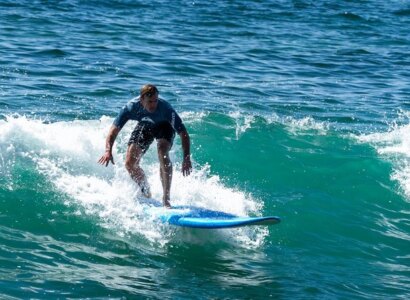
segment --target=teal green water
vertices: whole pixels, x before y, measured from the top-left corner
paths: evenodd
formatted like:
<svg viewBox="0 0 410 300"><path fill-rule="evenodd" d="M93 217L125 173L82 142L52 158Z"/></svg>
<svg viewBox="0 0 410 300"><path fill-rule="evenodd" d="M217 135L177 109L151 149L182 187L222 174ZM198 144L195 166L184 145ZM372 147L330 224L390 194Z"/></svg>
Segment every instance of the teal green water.
<svg viewBox="0 0 410 300"><path fill-rule="evenodd" d="M353 1L229 1L211 4L194 1L156 1L148 3L133 1L76 1L46 2L5 1L0 7L0 299L89 298L108 299L266 299L407 299L410 295L410 181L409 70L409 8L407 2ZM145 203L124 168L126 144L135 123L126 124L115 144L115 166L104 168L96 163L103 151L106 134L117 112L147 82L157 83L161 93L180 113L191 135L194 172L189 178L180 173L182 152L178 138L170 154L175 167L171 203L194 205L241 215L278 215L282 223L269 227L252 227L224 230L197 230L159 224L144 214ZM156 199L162 198L155 147L151 147L142 161Z"/></svg>

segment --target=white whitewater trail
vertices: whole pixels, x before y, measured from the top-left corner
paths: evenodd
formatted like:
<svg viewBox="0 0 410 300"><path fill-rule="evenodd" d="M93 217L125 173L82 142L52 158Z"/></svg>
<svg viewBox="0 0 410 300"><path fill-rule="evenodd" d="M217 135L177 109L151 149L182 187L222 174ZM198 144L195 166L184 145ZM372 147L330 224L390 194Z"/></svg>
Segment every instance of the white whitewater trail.
<svg viewBox="0 0 410 300"><path fill-rule="evenodd" d="M137 186L130 178L124 167L124 158L128 139L133 127L132 124L127 124L121 132L116 142L114 152L115 166L104 167L96 163L104 151L105 137L112 122L112 118L104 117L99 120L80 120L65 122L45 123L40 120L34 120L21 116L16 116L0 121L0 162L4 175L9 175L7 170L11 168L16 161L21 160L31 163L41 176L45 177L57 191L66 195L64 205L77 207L77 214L85 214L97 219L102 226L122 236L142 235L149 242L162 245L182 239L182 242L208 243L212 241L233 243L249 247L257 247L263 244L269 230L263 227L241 228L226 230L213 230L212 234L197 230L184 229L161 224L145 215L144 210L148 205L140 195ZM219 177L211 174L208 166L196 166L191 176L183 177L180 171L181 148L178 140L171 151L171 158L174 163L174 171L171 200L173 205L192 205L239 215L261 215L263 204L245 192L224 186ZM162 199L162 190L155 147L151 147L141 162L150 183L154 199ZM14 188L10 182L10 189Z"/></svg>

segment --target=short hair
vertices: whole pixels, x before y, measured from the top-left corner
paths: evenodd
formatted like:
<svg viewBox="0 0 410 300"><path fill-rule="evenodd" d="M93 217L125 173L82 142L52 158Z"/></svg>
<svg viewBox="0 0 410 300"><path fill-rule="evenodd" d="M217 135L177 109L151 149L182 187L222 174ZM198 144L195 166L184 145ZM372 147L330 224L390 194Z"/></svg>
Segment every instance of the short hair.
<svg viewBox="0 0 410 300"><path fill-rule="evenodd" d="M156 86L152 84L145 84L145 85L141 87L140 92L140 96L141 98L146 95L148 95L150 97L155 94L159 92Z"/></svg>

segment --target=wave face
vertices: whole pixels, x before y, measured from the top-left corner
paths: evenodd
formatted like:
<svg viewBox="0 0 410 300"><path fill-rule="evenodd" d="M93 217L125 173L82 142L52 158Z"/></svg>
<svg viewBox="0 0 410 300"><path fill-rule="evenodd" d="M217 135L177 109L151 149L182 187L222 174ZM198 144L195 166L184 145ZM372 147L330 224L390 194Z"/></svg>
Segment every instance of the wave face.
<svg viewBox="0 0 410 300"><path fill-rule="evenodd" d="M73 1L1 1L0 6L0 250L0 298L88 298L255 299L276 298L409 299L410 197L409 52L409 6L403 1L332 2L326 1L222 1L210 3L194 1ZM174 169L171 202L175 205L193 205L245 216L279 215L283 222L271 227L250 227L225 230L191 230L160 224L144 212L152 203L143 198L124 168L126 145L135 123L128 122L116 140L114 151L115 166L103 167L96 163L104 150L105 137L119 109L147 82L157 83L162 97L171 103L180 114L191 135L194 170L190 177L181 176L181 146L178 136L171 152ZM155 199L162 199L156 150L153 144L142 160Z"/></svg>

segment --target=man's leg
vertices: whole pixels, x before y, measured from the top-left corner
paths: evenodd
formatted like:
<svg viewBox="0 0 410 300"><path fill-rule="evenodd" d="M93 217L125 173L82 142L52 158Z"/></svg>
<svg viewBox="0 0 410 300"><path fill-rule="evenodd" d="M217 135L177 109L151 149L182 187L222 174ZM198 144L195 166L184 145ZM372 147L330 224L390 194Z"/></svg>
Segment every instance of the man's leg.
<svg viewBox="0 0 410 300"><path fill-rule="evenodd" d="M158 153L158 157L160 164L160 175L161 181L163 188L163 205L169 208L171 207L170 202L170 193L172 178L172 163L169 157L169 152L172 146L170 142L165 139L158 139L157 145Z"/></svg>
<svg viewBox="0 0 410 300"><path fill-rule="evenodd" d="M145 197L151 198L151 194L150 190L145 174L143 170L139 165L140 160L144 153L142 149L137 145L137 144L133 143L129 145L127 150L125 166L131 177L139 186L141 190Z"/></svg>

